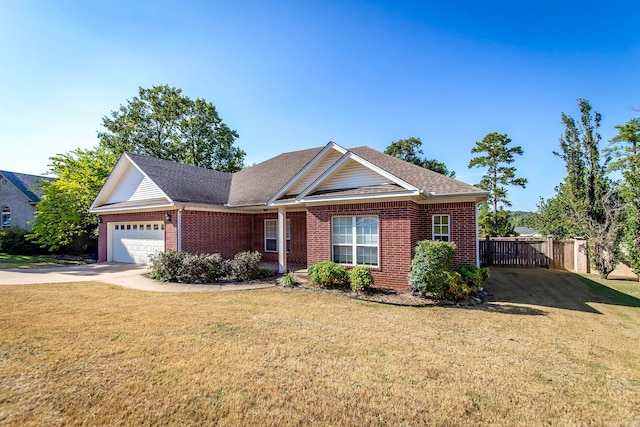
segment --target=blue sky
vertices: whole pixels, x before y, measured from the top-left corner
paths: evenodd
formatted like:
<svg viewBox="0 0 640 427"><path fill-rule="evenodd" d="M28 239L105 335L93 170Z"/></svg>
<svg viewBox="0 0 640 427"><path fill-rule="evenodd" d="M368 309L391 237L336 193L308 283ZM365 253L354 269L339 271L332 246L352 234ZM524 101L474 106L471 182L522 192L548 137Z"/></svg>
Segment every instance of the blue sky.
<svg viewBox="0 0 640 427"><path fill-rule="evenodd" d="M102 118L137 94L138 88L164 84L181 88L185 95L214 102L222 119L241 135L236 144L247 152L246 163L259 162L285 151L321 146L331 140L345 147L365 145L382 150L392 141L413 136L421 138L425 156L443 161L465 182L477 184L483 171L467 169L472 146L490 132L507 133L525 152L514 165L529 182L527 189L509 189L513 209L534 210L540 197L550 197L565 175L563 162L552 154L562 132L561 111L578 118L577 97L587 98L602 115L602 146L616 133L614 127L640 115L631 108L640 108L640 33L637 29L640 2L494 1L475 2L333 1L60 1L0 0L0 169L37 174L47 172L49 157L72 150L96 146Z"/></svg>

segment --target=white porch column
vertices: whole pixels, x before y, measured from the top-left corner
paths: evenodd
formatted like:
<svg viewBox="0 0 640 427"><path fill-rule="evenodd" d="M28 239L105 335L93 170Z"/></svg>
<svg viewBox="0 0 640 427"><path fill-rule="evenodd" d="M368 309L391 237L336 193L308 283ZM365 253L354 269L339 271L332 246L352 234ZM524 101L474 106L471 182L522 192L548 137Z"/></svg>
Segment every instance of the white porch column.
<svg viewBox="0 0 640 427"><path fill-rule="evenodd" d="M278 271L282 274L287 272L287 266L286 243L286 209L283 205L278 208L277 234L278 236L278 258L279 262Z"/></svg>

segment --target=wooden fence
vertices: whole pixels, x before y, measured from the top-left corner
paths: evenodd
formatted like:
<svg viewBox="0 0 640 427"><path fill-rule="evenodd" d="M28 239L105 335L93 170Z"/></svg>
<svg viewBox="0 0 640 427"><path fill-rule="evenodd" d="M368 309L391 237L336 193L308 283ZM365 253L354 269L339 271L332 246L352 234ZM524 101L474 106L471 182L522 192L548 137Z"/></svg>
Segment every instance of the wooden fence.
<svg viewBox="0 0 640 427"><path fill-rule="evenodd" d="M543 239L507 238L487 238L479 241L479 252L481 264L485 266L539 267L569 270L577 272L587 272L588 264L586 257L585 242L581 240L559 240L555 241L551 238Z"/></svg>

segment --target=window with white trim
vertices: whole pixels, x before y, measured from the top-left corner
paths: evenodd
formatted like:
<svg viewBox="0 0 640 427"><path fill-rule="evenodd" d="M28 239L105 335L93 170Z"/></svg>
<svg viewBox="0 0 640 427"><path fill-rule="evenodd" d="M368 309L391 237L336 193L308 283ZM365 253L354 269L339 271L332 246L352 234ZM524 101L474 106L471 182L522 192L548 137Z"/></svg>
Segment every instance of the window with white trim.
<svg viewBox="0 0 640 427"><path fill-rule="evenodd" d="M445 241L447 242L450 241L450 219L449 215L433 215L432 220L432 240Z"/></svg>
<svg viewBox="0 0 640 427"><path fill-rule="evenodd" d="M278 252L278 232L277 228L278 224L278 219L268 219L264 221L265 227L265 252ZM291 248L290 225L290 221L288 218L286 221L286 251L290 252Z"/></svg>
<svg viewBox="0 0 640 427"><path fill-rule="evenodd" d="M378 245L379 241L378 228L378 216L355 216L351 217L332 217L332 251L333 261L341 264L378 266Z"/></svg>
<svg viewBox="0 0 640 427"><path fill-rule="evenodd" d="M1 210L0 215L0 228L7 228L11 226L11 214L10 209L8 206L4 206Z"/></svg>

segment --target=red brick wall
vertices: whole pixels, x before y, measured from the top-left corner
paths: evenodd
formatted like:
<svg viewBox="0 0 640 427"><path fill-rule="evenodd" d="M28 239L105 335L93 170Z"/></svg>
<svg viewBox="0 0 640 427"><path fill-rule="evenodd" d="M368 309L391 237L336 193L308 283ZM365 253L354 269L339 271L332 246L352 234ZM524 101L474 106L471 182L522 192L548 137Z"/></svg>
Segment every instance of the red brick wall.
<svg viewBox="0 0 640 427"><path fill-rule="evenodd" d="M288 212L285 217L290 220L291 234L291 250L287 255L287 264L295 264L306 265L307 257L307 241L306 212ZM265 247L264 222L265 219L277 219L277 213L267 213L252 215L253 221L253 233L252 250L261 252L263 256L262 259L268 262L278 262L278 252L264 252Z"/></svg>
<svg viewBox="0 0 640 427"><path fill-rule="evenodd" d="M379 219L379 250L380 256L378 268L371 268L377 286L388 286L398 288L408 288L407 277L417 241L432 238L431 215L436 214L450 214L450 227L451 239L457 246L455 264L476 262L475 203L446 203L426 205L418 205L409 201L403 202L385 202L309 207L307 215L307 228L308 236L307 261L308 265L322 261L331 260L331 217L341 215L376 215Z"/></svg>
<svg viewBox="0 0 640 427"><path fill-rule="evenodd" d="M248 214L230 213L184 210L182 214L182 251L196 253L218 253L224 258L231 258L238 252L250 250L252 238L252 215Z"/></svg>
<svg viewBox="0 0 640 427"><path fill-rule="evenodd" d="M108 223L113 222L151 221L161 221L165 222L165 250L177 250L177 211L156 211L152 212L127 213L119 214L100 215L102 222L99 223L98 252L98 261L107 261L107 227ZM167 223L165 219L167 213L171 213L172 223Z"/></svg>
<svg viewBox="0 0 640 427"><path fill-rule="evenodd" d="M421 232L419 236L420 240L432 238L432 215L439 214L448 214L450 219L450 229L451 241L455 243L457 247L456 254L454 261L454 266L465 263L476 263L476 206L474 202L459 202L457 203L444 203L421 205Z"/></svg>
<svg viewBox="0 0 640 427"><path fill-rule="evenodd" d="M419 225L419 212L418 205L409 201L401 202L383 202L309 207L307 215L308 246L307 251L307 261L308 265L323 261L331 260L331 220L332 216L357 215L374 215L378 217L379 237L379 266L372 269L376 285L403 288L408 287L407 278L414 249L418 236L417 229Z"/></svg>

